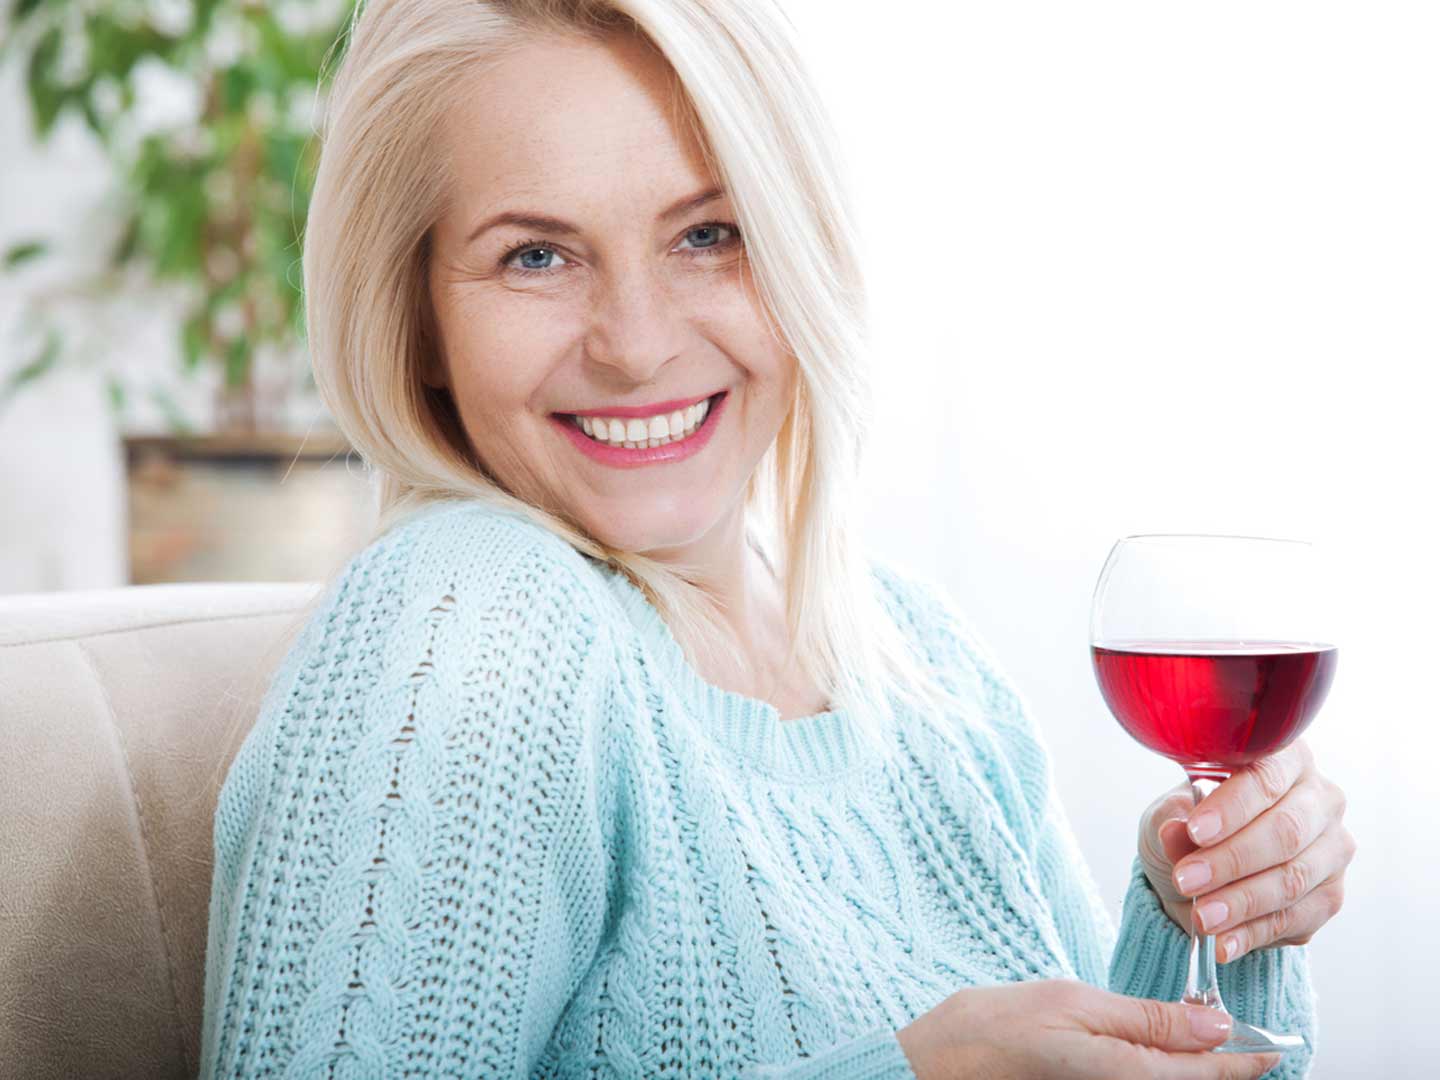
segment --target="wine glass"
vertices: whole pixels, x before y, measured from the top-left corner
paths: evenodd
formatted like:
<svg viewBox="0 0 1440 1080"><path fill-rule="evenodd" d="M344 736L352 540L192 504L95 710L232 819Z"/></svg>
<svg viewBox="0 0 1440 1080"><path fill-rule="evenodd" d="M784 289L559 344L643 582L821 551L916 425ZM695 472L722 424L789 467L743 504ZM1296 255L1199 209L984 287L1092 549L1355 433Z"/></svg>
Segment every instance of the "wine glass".
<svg viewBox="0 0 1440 1080"><path fill-rule="evenodd" d="M1151 534L1125 537L1114 545L1097 581L1091 612L1091 657L1102 696L1121 726L1143 746L1180 764L1189 779L1197 803L1236 770L1285 747L1303 733L1323 703L1332 682L1337 656L1325 599L1328 593L1321 558L1309 542L1269 538L1188 534ZM1199 933L1192 920L1187 983L1181 1001L1225 1010L1217 983L1213 935ZM1234 1017L1231 1033L1218 1052L1290 1051L1306 1045L1301 1035L1272 1033Z"/></svg>

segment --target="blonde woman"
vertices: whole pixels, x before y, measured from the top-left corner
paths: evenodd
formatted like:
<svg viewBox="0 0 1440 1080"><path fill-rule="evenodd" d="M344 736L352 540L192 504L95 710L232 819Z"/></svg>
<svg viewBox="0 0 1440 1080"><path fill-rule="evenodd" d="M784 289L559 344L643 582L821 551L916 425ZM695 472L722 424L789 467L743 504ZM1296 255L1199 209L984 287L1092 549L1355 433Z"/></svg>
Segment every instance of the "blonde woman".
<svg viewBox="0 0 1440 1080"><path fill-rule="evenodd" d="M1277 1057L1205 1053L1223 1038L1223 1014L1178 1005L1192 901L1171 872L1213 858L1205 899L1227 901L1242 953L1223 957L1222 993L1237 1015L1272 1028L1314 1031L1304 943L1335 912L1353 844L1340 822L1344 799L1300 745L1229 781L1207 800L1220 825L1202 853L1174 822L1188 808L1174 791L1149 806L1117 934L1072 837L1027 708L937 586L862 552L854 526L856 469L869 432L862 276L832 134L779 13L763 0L494 1L371 0L357 17L330 93L303 257L310 349L325 400L379 480L380 527L308 611L220 790L206 976L203 1077L340 1077L1205 1078L1258 1077ZM1309 1052L1288 1057L1274 1075L1301 1076Z"/></svg>

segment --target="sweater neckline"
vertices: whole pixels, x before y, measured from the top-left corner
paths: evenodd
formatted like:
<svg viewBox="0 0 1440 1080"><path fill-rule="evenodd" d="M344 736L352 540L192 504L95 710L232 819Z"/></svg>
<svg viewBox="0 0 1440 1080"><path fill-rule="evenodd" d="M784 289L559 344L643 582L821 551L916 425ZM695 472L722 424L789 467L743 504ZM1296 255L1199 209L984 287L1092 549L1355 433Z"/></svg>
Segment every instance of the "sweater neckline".
<svg viewBox="0 0 1440 1080"><path fill-rule="evenodd" d="M626 613L643 634L668 681L704 721L704 730L709 739L763 772L800 779L813 779L846 771L867 760L867 748L848 711L840 707L782 721L778 708L769 702L722 688L706 681L690 663L667 623L646 595L625 574L605 564L598 564L612 583Z"/></svg>

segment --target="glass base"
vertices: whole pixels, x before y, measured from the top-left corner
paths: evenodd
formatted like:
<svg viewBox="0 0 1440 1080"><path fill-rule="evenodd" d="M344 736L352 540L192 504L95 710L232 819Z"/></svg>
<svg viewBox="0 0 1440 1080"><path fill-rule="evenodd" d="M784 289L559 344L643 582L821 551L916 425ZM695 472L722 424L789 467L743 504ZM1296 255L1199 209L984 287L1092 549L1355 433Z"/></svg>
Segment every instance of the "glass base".
<svg viewBox="0 0 1440 1080"><path fill-rule="evenodd" d="M1214 1048L1212 1052L1225 1053L1287 1052L1302 1049L1307 1045L1302 1035L1294 1034L1278 1034L1245 1022L1237 1018L1233 1018L1232 1030L1224 1043Z"/></svg>
<svg viewBox="0 0 1440 1080"><path fill-rule="evenodd" d="M1189 1005L1209 1007L1225 1012L1231 1016L1232 1028L1226 1041L1211 1051L1222 1053L1241 1053L1272 1052L1281 1054L1305 1048L1308 1044L1302 1035L1274 1033L1234 1017L1224 1005L1219 989L1215 955L1215 937L1202 933L1192 919L1186 985L1181 1001ZM1205 770L1216 767L1199 764L1185 766L1192 785L1194 802L1198 803L1216 789L1228 774L1206 776Z"/></svg>

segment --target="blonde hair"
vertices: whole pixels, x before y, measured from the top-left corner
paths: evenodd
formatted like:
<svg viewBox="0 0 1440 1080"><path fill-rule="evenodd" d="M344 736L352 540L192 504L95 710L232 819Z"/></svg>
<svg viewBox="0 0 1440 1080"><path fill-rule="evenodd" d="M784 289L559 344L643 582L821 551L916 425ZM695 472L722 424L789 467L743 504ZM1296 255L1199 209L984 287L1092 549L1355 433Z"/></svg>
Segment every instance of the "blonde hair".
<svg viewBox="0 0 1440 1080"><path fill-rule="evenodd" d="M371 0L356 10L323 116L321 157L305 229L303 261L308 343L318 389L338 425L368 464L377 483L377 536L434 499L473 498L528 518L626 575L656 607L693 664L704 651L740 658L692 569L609 548L567 517L516 498L497 485L474 455L447 391L421 380L437 343L426 282L431 230L446 205L449 177L432 150L458 87L507 51L549 34L601 41L616 31L638 35L668 62L678 121L688 124L718 182L730 194L772 330L798 362L798 390L777 437L745 488L745 512L784 587L793 663L830 693L831 708L846 709L875 748L889 748L890 695L922 711L947 707L948 691L915 656L881 605L859 537L855 500L863 444L872 419L867 373L867 303L851 209L831 124L790 38L791 23L770 0Z"/></svg>

